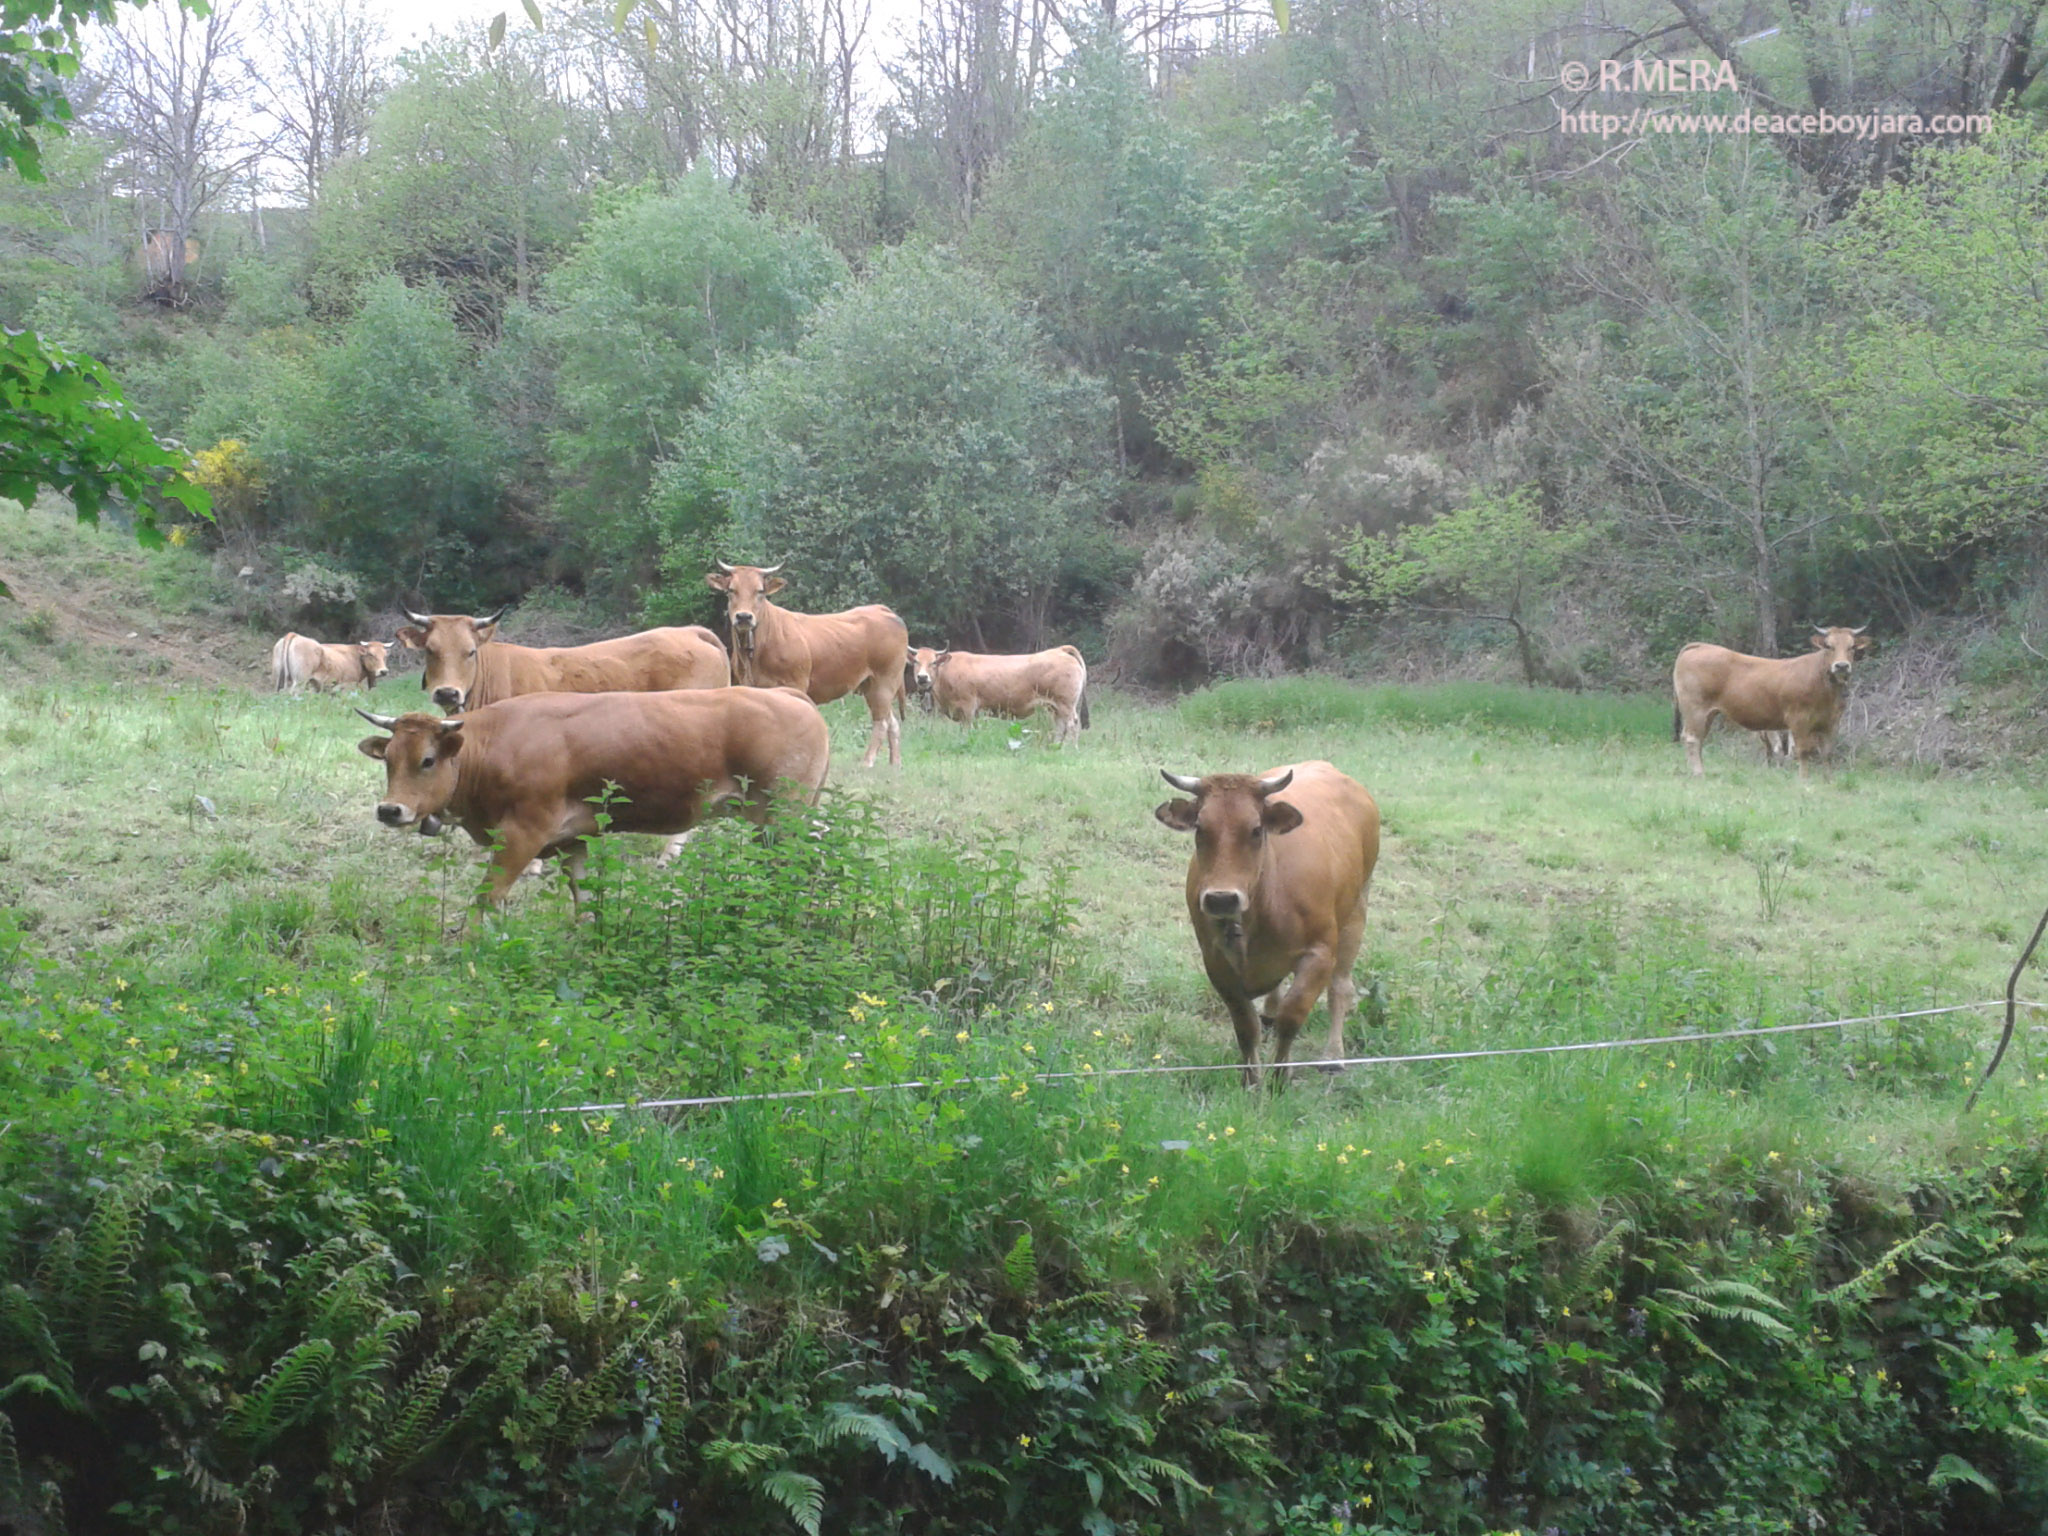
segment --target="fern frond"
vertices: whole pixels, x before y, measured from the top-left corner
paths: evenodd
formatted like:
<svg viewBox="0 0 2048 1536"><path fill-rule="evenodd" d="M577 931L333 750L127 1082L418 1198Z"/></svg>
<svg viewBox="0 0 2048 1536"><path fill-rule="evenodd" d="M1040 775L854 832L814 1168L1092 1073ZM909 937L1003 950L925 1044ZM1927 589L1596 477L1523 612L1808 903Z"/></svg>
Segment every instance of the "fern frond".
<svg viewBox="0 0 2048 1536"><path fill-rule="evenodd" d="M1023 1296L1033 1296L1037 1289L1037 1269L1031 1232L1027 1229L1020 1233L1003 1262L1005 1276L1012 1290Z"/></svg>
<svg viewBox="0 0 2048 1536"><path fill-rule="evenodd" d="M258 1451L294 1423L323 1387L336 1352L333 1343L325 1338L304 1340L279 1359L253 1389L236 1401L223 1422L223 1432Z"/></svg>
<svg viewBox="0 0 2048 1536"><path fill-rule="evenodd" d="M1635 1235L1637 1227L1633 1220L1625 1217L1616 1221L1600 1238L1586 1254L1575 1269L1572 1285L1574 1291L1582 1293L1589 1288L1590 1282L1601 1275L1629 1237Z"/></svg>
<svg viewBox="0 0 2048 1536"><path fill-rule="evenodd" d="M1964 1482L1976 1487L1998 1500L2001 1496L1998 1486L1967 1460L1953 1453L1944 1453L1926 1480L1929 1487L1938 1489L1956 1482Z"/></svg>
<svg viewBox="0 0 2048 1536"><path fill-rule="evenodd" d="M820 1536L824 1497L823 1484L813 1477L787 1468L766 1475L760 1482L761 1491L783 1507L807 1536Z"/></svg>
<svg viewBox="0 0 2048 1536"><path fill-rule="evenodd" d="M748 1475L760 1467L781 1459L786 1453L782 1446L753 1442L746 1442L718 1439L706 1443L702 1448L703 1457L724 1469L740 1475Z"/></svg>
<svg viewBox="0 0 2048 1536"><path fill-rule="evenodd" d="M453 1416L437 1425L435 1421L453 1377L453 1368L444 1363L430 1363L414 1372L401 1391L384 1435L374 1451L374 1460L396 1472L405 1470L453 1425Z"/></svg>
<svg viewBox="0 0 2048 1536"><path fill-rule="evenodd" d="M564 1363L558 1364L538 1390L529 1394L503 1428L504 1436L515 1445L532 1445L538 1440L552 1440L552 1432L560 1423L563 1408L570 1398L576 1383L573 1370Z"/></svg>
<svg viewBox="0 0 2048 1536"><path fill-rule="evenodd" d="M890 1463L910 1450L910 1441L897 1426L881 1416L858 1409L845 1402L834 1402L827 1405L822 1420L812 1436L813 1444L822 1449L843 1439L862 1439L881 1452Z"/></svg>
<svg viewBox="0 0 2048 1536"><path fill-rule="evenodd" d="M0 1412L0 1518L11 1507L23 1502L26 1490L22 1475L17 1444L11 1421L4 1412Z"/></svg>
<svg viewBox="0 0 2048 1536"><path fill-rule="evenodd" d="M83 1412L68 1357L59 1345L48 1320L34 1296L18 1283L0 1289L0 1347L10 1346L27 1354L41 1370L33 1374L48 1382L67 1410Z"/></svg>
<svg viewBox="0 0 2048 1536"><path fill-rule="evenodd" d="M1818 1304L1836 1307L1865 1305L1902 1262L1937 1235L1946 1232L1946 1224L1937 1222L1894 1245L1849 1280L1820 1294L1815 1300Z"/></svg>
<svg viewBox="0 0 2048 1536"><path fill-rule="evenodd" d="M643 1331L623 1341L609 1353L596 1372L575 1386L550 1438L550 1449L558 1453L574 1452L600 1417L619 1410L621 1396L635 1359L648 1347Z"/></svg>
<svg viewBox="0 0 2048 1536"><path fill-rule="evenodd" d="M120 1333L132 1310L132 1268L142 1243L144 1214L161 1182L151 1164L135 1168L101 1192L78 1240L75 1259L75 1297L82 1313L81 1339L90 1358L104 1358L122 1348Z"/></svg>

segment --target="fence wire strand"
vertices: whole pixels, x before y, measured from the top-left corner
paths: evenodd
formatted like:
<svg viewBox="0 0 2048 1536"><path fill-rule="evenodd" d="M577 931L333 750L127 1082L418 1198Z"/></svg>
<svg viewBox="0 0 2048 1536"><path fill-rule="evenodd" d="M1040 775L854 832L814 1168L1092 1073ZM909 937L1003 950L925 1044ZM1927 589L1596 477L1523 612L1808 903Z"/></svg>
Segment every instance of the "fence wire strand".
<svg viewBox="0 0 2048 1536"><path fill-rule="evenodd" d="M1330 1070L1602 1051L1639 1047L1700 1045L1740 1039L1844 1029L1859 1025L1928 1018L1991 1008L2012 1008L2041 1008L2043 1004L2003 997L1973 1002L1804 1023L1754 1027L1710 1033L1686 1033L1592 1041L1409 1054L1331 1058L1293 1062L1266 1070L1291 1071ZM1022 1082L1045 1084L1133 1077L1181 1076L1245 1070L1241 1062L1110 1067L1020 1074L981 1075L947 1080L914 1079L888 1083L785 1090L750 1094L726 1094L498 1111L505 1116L552 1114L573 1115L680 1110Z"/></svg>

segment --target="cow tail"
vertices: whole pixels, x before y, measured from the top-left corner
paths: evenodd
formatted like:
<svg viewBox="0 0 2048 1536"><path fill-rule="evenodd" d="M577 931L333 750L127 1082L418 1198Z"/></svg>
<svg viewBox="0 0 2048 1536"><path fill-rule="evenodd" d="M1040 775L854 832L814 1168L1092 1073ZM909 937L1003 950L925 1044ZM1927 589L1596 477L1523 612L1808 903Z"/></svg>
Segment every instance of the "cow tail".
<svg viewBox="0 0 2048 1536"><path fill-rule="evenodd" d="M1084 686L1077 698L1077 711L1080 725L1083 730L1091 728L1090 713L1086 685L1084 681Z"/></svg>
<svg viewBox="0 0 2048 1536"><path fill-rule="evenodd" d="M1675 742L1682 739L1682 707L1674 701L1672 739Z"/></svg>
<svg viewBox="0 0 2048 1536"><path fill-rule="evenodd" d="M288 633L274 644L271 656L271 673L274 691L283 691L289 684L288 667L289 645L295 635Z"/></svg>

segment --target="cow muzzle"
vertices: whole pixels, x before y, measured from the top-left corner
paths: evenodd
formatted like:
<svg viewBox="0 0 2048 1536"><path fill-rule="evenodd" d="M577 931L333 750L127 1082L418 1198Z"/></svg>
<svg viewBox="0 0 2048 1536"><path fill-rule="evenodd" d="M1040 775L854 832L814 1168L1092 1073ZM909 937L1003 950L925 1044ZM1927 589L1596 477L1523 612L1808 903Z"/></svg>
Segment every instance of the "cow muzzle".
<svg viewBox="0 0 2048 1536"><path fill-rule="evenodd" d="M461 710L465 701L465 690L454 686L444 685L433 690L432 697L434 703L443 709L455 711Z"/></svg>
<svg viewBox="0 0 2048 1536"><path fill-rule="evenodd" d="M1213 888L1202 892L1199 903L1206 916L1222 919L1239 917L1244 909L1244 900L1242 892L1227 888Z"/></svg>
<svg viewBox="0 0 2048 1536"><path fill-rule="evenodd" d="M1851 664L1845 661L1837 661L1830 666L1830 677L1838 684L1847 682L1851 675Z"/></svg>
<svg viewBox="0 0 2048 1536"><path fill-rule="evenodd" d="M413 809L399 803L386 801L379 803L376 809L376 815L379 821L385 825L395 827L402 827L410 824L416 819Z"/></svg>

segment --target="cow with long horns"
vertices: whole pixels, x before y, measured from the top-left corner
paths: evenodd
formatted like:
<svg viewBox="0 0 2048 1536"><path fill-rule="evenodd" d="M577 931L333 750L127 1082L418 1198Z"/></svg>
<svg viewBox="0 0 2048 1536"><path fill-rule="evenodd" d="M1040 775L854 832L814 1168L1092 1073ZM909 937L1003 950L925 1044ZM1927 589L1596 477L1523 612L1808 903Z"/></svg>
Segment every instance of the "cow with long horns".
<svg viewBox="0 0 2048 1536"><path fill-rule="evenodd" d="M680 836L721 806L763 826L781 806L815 804L829 764L829 730L815 707L796 690L722 688L710 690L530 694L501 701L446 720L424 713L389 716L356 711L388 735L363 739L358 750L384 764L388 783L375 815L383 825L437 833L444 822L458 824L479 844L496 846L485 903L496 907L532 860L553 853L562 855L573 892L601 807L612 831Z"/></svg>
<svg viewBox="0 0 2048 1536"><path fill-rule="evenodd" d="M1262 775L1216 774L1198 778L1161 770L1165 781L1192 798L1168 800L1154 810L1160 823L1196 837L1185 883L1186 905L1209 980L1231 1015L1248 1088L1259 1085L1261 1021L1275 1029L1274 1068L1286 1066L1296 1037L1320 996L1327 990L1330 1021L1324 1060L1343 1058L1343 1026L1355 1000L1354 968L1365 930L1368 888L1378 855L1380 822L1377 805L1364 787L1325 761L1311 761L1269 769Z"/></svg>
<svg viewBox="0 0 2048 1536"><path fill-rule="evenodd" d="M904 621L885 605L873 604L821 616L776 607L768 598L785 587L781 563L769 567L737 566L718 559L718 570L707 574L707 585L726 596L733 682L756 687L787 686L801 689L816 704L825 704L856 691L863 696L871 716L871 734L861 766L871 767L885 741L892 766L901 766L900 725L908 635Z"/></svg>
<svg viewBox="0 0 2048 1536"><path fill-rule="evenodd" d="M1869 626L1824 628L1815 624L1810 653L1790 658L1759 657L1697 641L1680 650L1673 668L1674 709L1673 739L1684 743L1692 775L1703 775L1702 747L1717 716L1748 732L1788 732L1802 779L1808 778L1809 762L1827 755L1845 706L1855 661L1876 651L1877 640L1865 633Z"/></svg>
<svg viewBox="0 0 2048 1536"><path fill-rule="evenodd" d="M654 691L727 687L730 671L724 646L715 633L701 626L665 627L576 647L539 648L509 644L495 639L503 608L487 616L405 613L411 623L397 632L405 644L426 654L421 684L436 706L451 715L523 695L544 692Z"/></svg>

